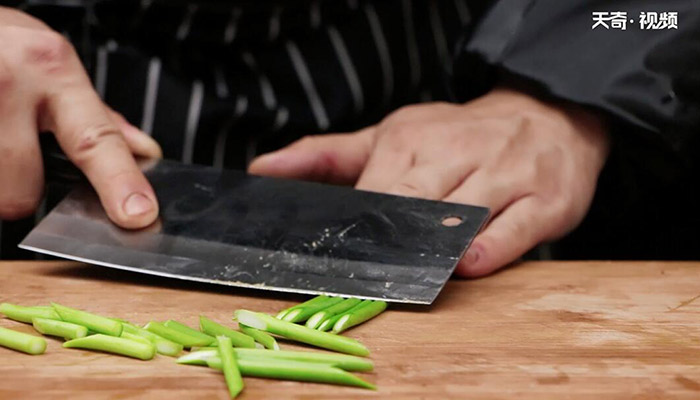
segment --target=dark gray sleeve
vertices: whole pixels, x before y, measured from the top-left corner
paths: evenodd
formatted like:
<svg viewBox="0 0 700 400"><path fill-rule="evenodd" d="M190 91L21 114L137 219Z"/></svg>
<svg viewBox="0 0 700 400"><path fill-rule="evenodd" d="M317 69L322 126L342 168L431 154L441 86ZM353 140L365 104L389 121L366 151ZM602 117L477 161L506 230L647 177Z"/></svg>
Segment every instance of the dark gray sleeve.
<svg viewBox="0 0 700 400"><path fill-rule="evenodd" d="M466 97L485 90L500 76L504 74L520 79L545 94L602 110L614 120L655 140L676 155L689 160L697 151L696 146L700 132L700 2L693 0L588 1L584 0L500 0L488 11L470 38L460 47L455 70L458 93ZM640 28L640 12L677 12L678 29L649 30ZM626 11L627 15L626 30L606 29L601 26L593 29L593 12Z"/></svg>

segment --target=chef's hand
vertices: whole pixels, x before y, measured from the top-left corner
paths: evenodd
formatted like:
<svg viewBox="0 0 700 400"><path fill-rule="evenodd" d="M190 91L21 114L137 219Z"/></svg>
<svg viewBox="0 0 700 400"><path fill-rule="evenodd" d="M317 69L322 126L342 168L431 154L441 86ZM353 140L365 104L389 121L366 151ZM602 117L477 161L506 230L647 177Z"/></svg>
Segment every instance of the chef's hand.
<svg viewBox="0 0 700 400"><path fill-rule="evenodd" d="M121 227L138 228L151 224L159 212L153 190L138 168L132 154L158 158L162 154L156 142L133 126L103 103L95 91L76 53L68 41L35 18L12 9L0 7L0 189L0 219L14 219L28 215L35 209L42 195L44 177L38 135L42 131L53 131L66 156L82 170L96 190L110 218Z"/></svg>
<svg viewBox="0 0 700 400"><path fill-rule="evenodd" d="M598 118L578 108L545 103L523 94L505 89L497 89L482 97L463 105L435 103L405 107L388 116L379 124L352 134L340 134L305 138L279 151L258 157L249 167L251 173L355 185L360 189L445 201L486 206L490 208L492 217L485 229L478 235L455 272L461 276L472 277L488 274L516 259L539 243L562 236L577 226L586 214L595 191L597 179L608 154L609 141L602 123Z"/></svg>

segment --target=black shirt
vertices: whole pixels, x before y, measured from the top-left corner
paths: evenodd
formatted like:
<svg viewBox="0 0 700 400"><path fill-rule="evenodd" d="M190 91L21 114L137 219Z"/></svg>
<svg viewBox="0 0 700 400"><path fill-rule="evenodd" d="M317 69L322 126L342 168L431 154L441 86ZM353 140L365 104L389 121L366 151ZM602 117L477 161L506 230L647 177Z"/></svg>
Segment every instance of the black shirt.
<svg viewBox="0 0 700 400"><path fill-rule="evenodd" d="M700 125L700 3L692 0L617 2L612 1L504 0L493 2L432 0L250 2L246 1L33 1L25 8L68 35L76 45L103 99L161 142L166 158L242 169L254 155L280 147L303 135L333 131L350 131L375 122L402 104L434 100L467 101L489 90L501 78L535 95L575 102L604 115L609 123L613 146L588 217L577 230L556 244L554 255L561 258L700 258L700 211L695 200L698 172ZM638 18L641 12L677 12L677 29L641 30ZM593 29L593 12L625 11L631 20L625 30ZM8 223L0 257L12 257L17 237L32 226L33 220L11 226L13 238L7 239Z"/></svg>

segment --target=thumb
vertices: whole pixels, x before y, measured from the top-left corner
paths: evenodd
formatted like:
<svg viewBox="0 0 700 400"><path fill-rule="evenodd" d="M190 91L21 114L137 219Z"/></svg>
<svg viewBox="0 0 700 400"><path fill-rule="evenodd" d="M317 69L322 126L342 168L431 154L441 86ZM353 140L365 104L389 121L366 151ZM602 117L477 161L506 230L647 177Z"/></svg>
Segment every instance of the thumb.
<svg viewBox="0 0 700 400"><path fill-rule="evenodd" d="M308 136L280 150L258 157L250 164L248 171L253 174L277 177L308 180L336 184L354 184L360 175L369 157L374 140L375 128L370 127L355 133L347 134L334 134L319 136Z"/></svg>

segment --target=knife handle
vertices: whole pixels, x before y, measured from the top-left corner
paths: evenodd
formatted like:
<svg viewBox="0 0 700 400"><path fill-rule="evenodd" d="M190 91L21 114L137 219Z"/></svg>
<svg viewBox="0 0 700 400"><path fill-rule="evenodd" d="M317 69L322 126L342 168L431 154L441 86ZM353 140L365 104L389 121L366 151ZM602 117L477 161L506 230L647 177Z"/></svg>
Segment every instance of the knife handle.
<svg viewBox="0 0 700 400"><path fill-rule="evenodd" d="M80 169L75 166L67 157L60 147L53 134L49 133L41 133L39 137L43 163L45 179L47 183L71 184L81 182L86 182L87 179Z"/></svg>

